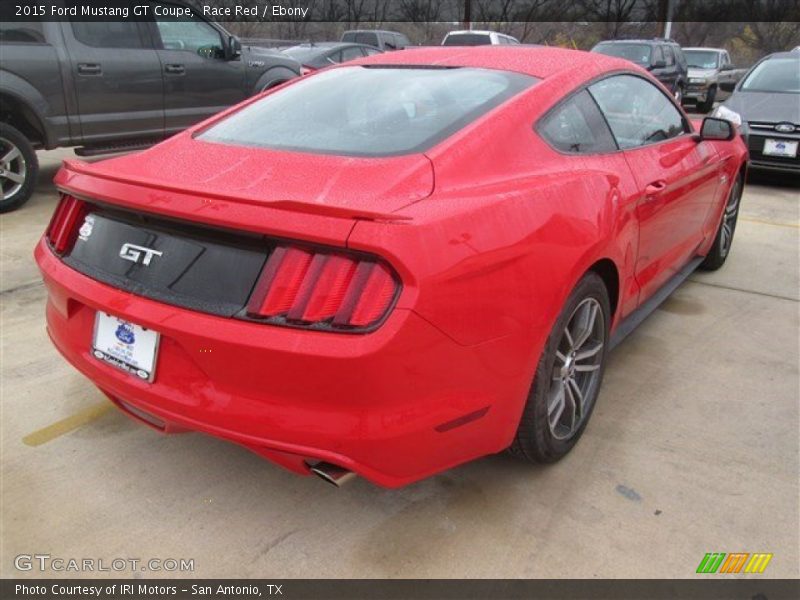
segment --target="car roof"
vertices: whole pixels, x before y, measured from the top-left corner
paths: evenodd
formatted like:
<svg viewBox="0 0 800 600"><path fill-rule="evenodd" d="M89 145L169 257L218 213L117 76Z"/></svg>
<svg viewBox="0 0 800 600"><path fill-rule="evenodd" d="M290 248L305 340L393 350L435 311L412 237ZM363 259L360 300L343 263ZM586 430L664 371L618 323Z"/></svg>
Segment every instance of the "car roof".
<svg viewBox="0 0 800 600"><path fill-rule="evenodd" d="M604 44L624 44L628 43L645 44L670 44L677 45L677 43L672 40L664 39L615 39L613 40L604 40L600 41L597 45Z"/></svg>
<svg viewBox="0 0 800 600"><path fill-rule="evenodd" d="M726 50L721 48L703 47L683 47L682 49L685 51L711 51L719 53L726 52Z"/></svg>
<svg viewBox="0 0 800 600"><path fill-rule="evenodd" d="M469 34L490 35L494 33L500 35L504 35L494 31L488 30L457 30L455 31L451 31L446 35L460 35Z"/></svg>
<svg viewBox="0 0 800 600"><path fill-rule="evenodd" d="M622 70L629 71L639 69L627 60L596 53L561 48L518 45L466 46L433 46L406 49L402 52L387 53L353 61L348 61L347 65L399 65L410 66L471 67L511 71L521 73L542 79L565 72L579 70L588 75L613 70Z"/></svg>
<svg viewBox="0 0 800 600"><path fill-rule="evenodd" d="M767 60L775 58L789 58L796 59L800 60L800 55L797 51L791 50L793 51L785 51L773 53L766 56L761 60Z"/></svg>
<svg viewBox="0 0 800 600"><path fill-rule="evenodd" d="M324 49L332 49L338 47L362 47L375 48L372 46L354 42L328 41L330 42L308 42L294 45L293 48L298 48L298 47L311 49L315 48Z"/></svg>

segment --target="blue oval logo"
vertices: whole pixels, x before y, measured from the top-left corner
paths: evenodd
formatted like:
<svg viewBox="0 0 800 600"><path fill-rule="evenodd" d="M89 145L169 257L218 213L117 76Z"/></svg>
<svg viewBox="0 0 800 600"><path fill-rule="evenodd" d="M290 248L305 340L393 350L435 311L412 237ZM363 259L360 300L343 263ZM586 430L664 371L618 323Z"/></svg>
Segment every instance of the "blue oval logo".
<svg viewBox="0 0 800 600"><path fill-rule="evenodd" d="M115 333L116 337L122 342L126 344L133 344L135 341L135 337L131 326L123 323L118 326Z"/></svg>

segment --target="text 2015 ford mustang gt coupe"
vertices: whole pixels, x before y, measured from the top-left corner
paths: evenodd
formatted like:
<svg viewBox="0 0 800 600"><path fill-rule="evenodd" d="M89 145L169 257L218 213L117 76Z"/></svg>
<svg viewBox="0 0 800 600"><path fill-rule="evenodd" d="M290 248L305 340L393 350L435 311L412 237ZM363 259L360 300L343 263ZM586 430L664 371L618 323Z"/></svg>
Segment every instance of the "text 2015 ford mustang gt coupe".
<svg viewBox="0 0 800 600"><path fill-rule="evenodd" d="M718 269L729 254L742 190L746 149L730 122L708 118L696 129L660 83L627 61L573 50L502 47L412 49L333 67L267 92L146 151L93 164L68 160L55 179L62 198L35 254L48 289L47 328L56 348L127 414L162 431L196 430L234 441L300 474L316 473L336 483L355 473L383 486L400 486L472 459L507 449L531 461L554 461L570 451L586 427L598 396L608 349L696 266Z"/></svg>

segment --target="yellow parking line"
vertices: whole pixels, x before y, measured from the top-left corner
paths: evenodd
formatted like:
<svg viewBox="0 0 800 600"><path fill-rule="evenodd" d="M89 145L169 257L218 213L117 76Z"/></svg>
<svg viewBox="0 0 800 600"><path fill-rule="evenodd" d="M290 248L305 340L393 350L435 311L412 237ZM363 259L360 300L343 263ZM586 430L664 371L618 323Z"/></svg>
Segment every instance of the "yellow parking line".
<svg viewBox="0 0 800 600"><path fill-rule="evenodd" d="M114 406L108 402L103 402L87 408L68 417L29 434L22 439L23 443L29 446L38 446L48 442L91 422L101 417Z"/></svg>
<svg viewBox="0 0 800 600"><path fill-rule="evenodd" d="M740 216L740 220L750 222L783 227L796 228L800 228L800 223L794 223L773 221L764 219L760 219L748 217L744 217Z"/></svg>

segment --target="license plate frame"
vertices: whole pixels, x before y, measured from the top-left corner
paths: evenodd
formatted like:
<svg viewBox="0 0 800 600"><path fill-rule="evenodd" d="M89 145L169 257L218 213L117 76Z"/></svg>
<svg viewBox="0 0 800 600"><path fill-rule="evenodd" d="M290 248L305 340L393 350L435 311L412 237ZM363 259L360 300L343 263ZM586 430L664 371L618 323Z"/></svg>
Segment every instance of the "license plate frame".
<svg viewBox="0 0 800 600"><path fill-rule="evenodd" d="M798 154L798 140L789 140L781 139L765 138L762 154L766 156L770 156L786 158L796 158Z"/></svg>
<svg viewBox="0 0 800 600"><path fill-rule="evenodd" d="M91 347L91 354L97 359L131 375L142 381L153 382L155 375L160 343L160 334L153 330L102 311L96 311Z"/></svg>

